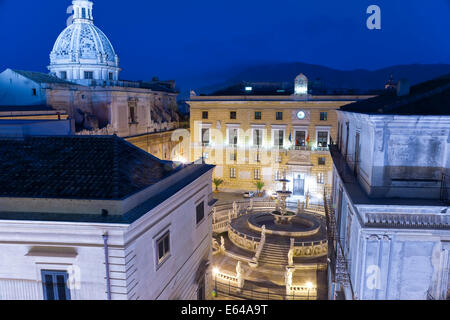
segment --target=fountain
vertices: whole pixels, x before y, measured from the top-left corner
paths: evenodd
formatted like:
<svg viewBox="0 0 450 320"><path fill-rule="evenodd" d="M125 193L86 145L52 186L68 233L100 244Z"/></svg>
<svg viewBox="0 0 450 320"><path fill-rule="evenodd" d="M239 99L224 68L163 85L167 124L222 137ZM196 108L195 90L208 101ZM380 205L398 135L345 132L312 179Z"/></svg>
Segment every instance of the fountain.
<svg viewBox="0 0 450 320"><path fill-rule="evenodd" d="M276 224L290 224L292 220L296 215L295 213L287 211L286 199L292 195L292 192L287 190L287 185L290 181L285 178L276 181L281 182L283 186L281 191L277 191L278 199L276 210L272 212Z"/></svg>

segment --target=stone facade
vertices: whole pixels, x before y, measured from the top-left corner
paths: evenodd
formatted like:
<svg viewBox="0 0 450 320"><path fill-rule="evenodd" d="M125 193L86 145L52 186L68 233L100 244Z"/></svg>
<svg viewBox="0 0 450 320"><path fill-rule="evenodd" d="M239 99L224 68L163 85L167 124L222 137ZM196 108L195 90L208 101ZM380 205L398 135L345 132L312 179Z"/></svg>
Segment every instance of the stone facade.
<svg viewBox="0 0 450 320"><path fill-rule="evenodd" d="M450 116L389 115L385 114L371 115L362 113L338 111L339 131L338 145L332 148L334 165L333 176L333 205L336 218L336 230L339 240L337 249L339 258L330 283L332 299L341 293L343 298L373 300L444 299L448 298L449 282L449 260L450 220L448 198L443 198L445 187L443 177L449 173L450 135Z"/></svg>
<svg viewBox="0 0 450 320"><path fill-rule="evenodd" d="M214 176L225 181L221 189L229 191L242 191L255 190L255 182L264 181L265 189L274 191L281 186L275 180L281 179L286 174L287 179L291 180L289 190L294 191L294 180L297 185L293 197L303 198L308 191L314 196L323 193L323 188L330 188L332 184L331 175L332 163L327 146L337 138L337 116L335 110L341 106L363 98L358 96L275 96L192 96L190 101L191 115L190 125L191 129L191 161L204 157L207 163L216 164ZM283 141L281 147L274 146L275 135L279 136L280 129ZM256 130L260 130L261 137L259 146L255 144ZM233 142L230 138L230 133L237 129L238 136ZM323 144L317 143L321 134ZM208 129L206 138L201 136Z"/></svg>
<svg viewBox="0 0 450 320"><path fill-rule="evenodd" d="M47 294L45 273L63 274L67 277L59 284L67 289L65 299L60 296L55 300L189 300L204 299L211 290L211 273L208 267L211 256L212 218L210 213L213 206L211 180L213 167L205 165L191 165L177 167L172 163L159 160L141 151L116 137L59 137L73 141L67 142L67 147L55 150L54 138L39 138L41 145L47 141L54 153L49 161L54 168L63 159L62 155L68 148L81 167L98 166L109 168L107 162L111 153L108 145L99 152L86 150L87 145L95 149L95 142L114 139L115 148L127 147L129 152L117 152L112 161L117 164L121 163L122 171L134 181L130 185L146 185L111 200L107 194L102 194L106 189L90 170L73 170L73 163L67 164L72 179L83 179L92 191L86 200L77 194L79 188L70 188L71 196L57 198L46 196L46 192L54 186L64 184L62 177L58 176L44 187L32 181L38 181L45 170L37 165L33 175L26 177L29 185L33 184L42 197L36 198L26 192L8 191L8 196L1 197L0 224L0 300L54 300L52 296ZM148 170L155 178L147 179L135 173L152 163ZM128 190L130 186L125 176L121 174L120 185ZM100 172L104 175L118 175L114 170L106 169ZM70 146L84 144L78 153ZM169 168L174 171L168 175L163 173ZM11 179L11 183L19 184L20 180ZM28 159L32 156L39 153L29 152ZM203 210L203 215L199 217L199 208ZM21 156L23 149L16 153Z"/></svg>

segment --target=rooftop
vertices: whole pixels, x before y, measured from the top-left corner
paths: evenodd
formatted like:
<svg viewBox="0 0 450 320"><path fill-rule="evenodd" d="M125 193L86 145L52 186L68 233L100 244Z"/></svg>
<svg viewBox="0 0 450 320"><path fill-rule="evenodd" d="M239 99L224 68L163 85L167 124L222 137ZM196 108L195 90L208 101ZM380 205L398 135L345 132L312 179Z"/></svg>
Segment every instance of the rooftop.
<svg viewBox="0 0 450 320"><path fill-rule="evenodd" d="M63 137L28 137L24 139L14 139L0 138L0 197L50 198L61 199L101 199L118 200L140 191L154 184L177 171L172 163L162 161L115 136L94 137L90 136L67 136Z"/></svg>
<svg viewBox="0 0 450 320"><path fill-rule="evenodd" d="M132 88L149 89L153 91L171 93L175 94L179 92L175 89L175 81L171 80L167 81L163 81L155 79L151 81L141 81L119 80L110 81L96 80L86 80L86 84L90 86L98 86L119 87ZM61 84L74 86L78 86L81 84L74 83L57 77L53 75L39 72L19 70L12 70L12 71L25 77L37 83L57 84Z"/></svg>
<svg viewBox="0 0 450 320"><path fill-rule="evenodd" d="M11 70L29 79L38 83L50 83L63 84L74 85L74 83L64 80L52 75L43 73L30 71L16 70Z"/></svg>
<svg viewBox="0 0 450 320"><path fill-rule="evenodd" d="M58 111L47 105L35 105L15 106L4 106L0 105L0 113L3 112L11 112L36 111L34 112L43 111Z"/></svg>
<svg viewBox="0 0 450 320"><path fill-rule="evenodd" d="M208 95L201 95L204 96L290 96L294 94L294 83L288 82L241 82L222 89ZM331 88L325 88L321 86L315 86L312 82L309 86L308 92L310 95L325 96L360 95L370 95L379 94L381 91L363 91L355 89Z"/></svg>
<svg viewBox="0 0 450 320"><path fill-rule="evenodd" d="M450 115L450 74L425 82L419 84L411 87L409 95L402 96L398 96L396 91L387 91L376 97L354 103L341 107L340 110L350 112L372 114L405 115Z"/></svg>
<svg viewBox="0 0 450 320"><path fill-rule="evenodd" d="M357 179L339 150L338 150L337 146L331 146L330 151L333 161L333 163L341 178L347 192L355 205L380 205L403 206L419 206L442 207L448 206L445 202L440 199L427 199L405 198L397 198L377 197L375 198L369 197L359 183Z"/></svg>

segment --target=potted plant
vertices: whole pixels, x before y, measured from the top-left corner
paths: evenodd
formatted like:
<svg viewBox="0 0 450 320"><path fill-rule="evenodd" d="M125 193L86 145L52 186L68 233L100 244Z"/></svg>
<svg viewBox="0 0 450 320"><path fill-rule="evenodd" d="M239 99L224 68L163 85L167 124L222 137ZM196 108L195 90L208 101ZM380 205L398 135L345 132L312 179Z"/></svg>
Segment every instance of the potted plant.
<svg viewBox="0 0 450 320"><path fill-rule="evenodd" d="M213 180L213 184L214 184L216 188L215 192L219 192L219 186L223 184L225 182L223 181L225 180L216 178L214 179Z"/></svg>
<svg viewBox="0 0 450 320"><path fill-rule="evenodd" d="M262 189L263 189L265 185L264 182L258 181L260 182L256 182L255 185L258 191L258 197L262 197Z"/></svg>

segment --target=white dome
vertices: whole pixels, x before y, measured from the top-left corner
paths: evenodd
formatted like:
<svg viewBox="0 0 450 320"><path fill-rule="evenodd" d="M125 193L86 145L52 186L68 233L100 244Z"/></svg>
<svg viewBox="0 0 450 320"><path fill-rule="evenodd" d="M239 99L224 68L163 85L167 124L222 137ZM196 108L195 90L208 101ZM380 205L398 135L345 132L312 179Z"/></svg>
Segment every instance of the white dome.
<svg viewBox="0 0 450 320"><path fill-rule="evenodd" d="M92 14L92 2L85 0L73 0L74 16L73 24L64 29L57 39L50 55L50 63L49 70L58 77L79 82L85 80L118 80L119 70L119 60L110 41L102 31L94 25Z"/></svg>
<svg viewBox="0 0 450 320"><path fill-rule="evenodd" d="M111 43L103 32L93 24L81 23L73 23L62 32L58 38L51 53L51 64L78 62L78 60L93 60L94 63L100 63L112 65L117 67L116 60L116 55Z"/></svg>

